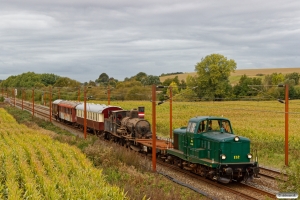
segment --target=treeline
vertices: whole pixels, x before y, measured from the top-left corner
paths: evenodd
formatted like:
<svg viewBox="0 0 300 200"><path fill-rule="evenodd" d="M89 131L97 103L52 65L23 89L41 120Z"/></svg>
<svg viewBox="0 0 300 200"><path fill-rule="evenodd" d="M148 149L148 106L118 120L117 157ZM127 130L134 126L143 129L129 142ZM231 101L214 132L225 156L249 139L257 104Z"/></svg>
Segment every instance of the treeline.
<svg viewBox="0 0 300 200"><path fill-rule="evenodd" d="M20 75L12 76L9 77L5 80L1 81L0 86L0 87L5 88L11 87L20 88L41 88L50 86L55 87L78 87L82 84L81 83L75 80L73 80L67 77L61 77L57 75L53 74L46 73L42 74L37 74L33 72L28 72Z"/></svg>
<svg viewBox="0 0 300 200"><path fill-rule="evenodd" d="M147 100L151 99L151 87L153 84L157 85L161 84L158 76L148 75L142 71L134 76L127 78L123 81L119 81L109 76L105 73L100 74L98 78L94 81L90 80L89 82L81 83L66 77L62 77L52 74L36 74L33 72L28 72L15 76L11 76L7 79L0 82L0 92L8 95L9 97L14 95L16 89L18 98L22 98L22 94L26 100L31 100L34 89L34 97L36 101L46 102L50 100L50 93L52 94L51 98L56 99L77 100L84 101L84 93L86 90L86 95L88 99L100 100L104 100L108 98L108 93L109 91L111 100Z"/></svg>
<svg viewBox="0 0 300 200"><path fill-rule="evenodd" d="M162 73L160 76L160 77L173 75L182 74L184 73L182 72L174 72L170 73Z"/></svg>
<svg viewBox="0 0 300 200"><path fill-rule="evenodd" d="M15 76L11 76L0 83L0 88L4 93L13 94L13 89L22 90L26 93L25 98L31 99L32 89L35 89L34 99L38 100L45 101L51 90L53 94L52 99L60 98L70 100L84 100L84 90L88 99L101 100L107 99L110 93L110 100L150 100L152 93L152 85L162 85L163 87L157 88L157 95L160 101L167 100L170 96L170 92L172 88L172 99L175 101L199 101L216 100L220 101L227 100L267 100L284 99L284 87L278 87L278 85L289 85L289 99L300 99L300 87L299 82L300 74L295 72L290 74L274 73L253 78L246 75L242 76L237 84L231 85L229 78L231 73L235 71L236 67L235 61L227 58L219 54L211 54L200 60L202 61L195 65L196 76L189 76L184 80L179 80L177 75L175 78L168 78L161 83L158 76L148 75L142 71L129 78L125 78L123 82L110 77L105 73L101 73L96 80L83 83L71 79L66 77L62 77L52 74L37 74L30 72ZM20 97L21 91L16 94Z"/></svg>

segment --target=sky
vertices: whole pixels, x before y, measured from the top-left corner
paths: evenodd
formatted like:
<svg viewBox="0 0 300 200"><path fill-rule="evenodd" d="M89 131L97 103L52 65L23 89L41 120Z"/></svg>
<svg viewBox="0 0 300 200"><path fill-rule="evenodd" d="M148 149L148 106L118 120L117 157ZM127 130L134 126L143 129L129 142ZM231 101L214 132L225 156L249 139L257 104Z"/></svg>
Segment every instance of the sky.
<svg viewBox="0 0 300 200"><path fill-rule="evenodd" d="M140 72L157 76L163 73L182 72L194 72L196 64L205 56L215 53L221 54L228 58L236 61L238 69L285 68L300 67L300 0L251 0L247 1L233 0L125 0L0 0L0 80L4 80L13 75L17 75L28 72L40 73L50 73L82 82L94 81L103 73L120 81L133 76Z"/></svg>

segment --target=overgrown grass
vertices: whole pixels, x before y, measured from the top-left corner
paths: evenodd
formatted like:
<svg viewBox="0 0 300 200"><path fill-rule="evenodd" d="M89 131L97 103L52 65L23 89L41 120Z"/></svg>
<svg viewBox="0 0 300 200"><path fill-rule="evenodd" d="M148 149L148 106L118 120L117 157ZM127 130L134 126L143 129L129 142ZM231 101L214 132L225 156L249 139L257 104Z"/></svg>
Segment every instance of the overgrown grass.
<svg viewBox="0 0 300 200"><path fill-rule="evenodd" d="M51 123L38 118L33 118L28 112L12 107L4 107L10 114L14 116L19 123L23 123L28 125L35 123L43 128L58 133L56 134L50 134L55 140L75 146L82 150L93 163L95 167L102 169L105 176L106 181L113 185L123 188L126 193L126 196L132 199L205 199L207 198L186 188L183 188L160 175L151 172L151 163L134 152L112 143L108 145L106 142L99 140L96 136L88 135L87 140L73 135L68 132L57 127Z"/></svg>

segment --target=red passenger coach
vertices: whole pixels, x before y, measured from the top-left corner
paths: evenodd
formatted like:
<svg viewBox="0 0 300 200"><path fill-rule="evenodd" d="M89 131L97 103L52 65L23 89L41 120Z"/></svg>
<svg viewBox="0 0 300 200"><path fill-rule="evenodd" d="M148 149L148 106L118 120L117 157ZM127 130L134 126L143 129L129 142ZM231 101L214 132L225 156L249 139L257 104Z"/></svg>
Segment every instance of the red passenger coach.
<svg viewBox="0 0 300 200"><path fill-rule="evenodd" d="M98 104L88 103L86 104L87 118L87 127L90 131L94 131L94 133L100 133L104 131L104 119L109 117L110 113L113 111L118 110L122 110L122 108L121 107L113 106L109 106L102 104L103 105ZM81 126L83 129L84 125L84 104L80 104L76 106L76 110L77 124Z"/></svg>
<svg viewBox="0 0 300 200"><path fill-rule="evenodd" d="M59 114L59 110L58 106L59 108L58 104L62 101L64 101L62 99L58 99L52 102L52 116L57 120L58 120Z"/></svg>
<svg viewBox="0 0 300 200"><path fill-rule="evenodd" d="M58 116L60 120L72 123L76 123L77 119L76 118L76 111L75 107L80 104L83 104L79 102L65 101L60 101L58 104Z"/></svg>

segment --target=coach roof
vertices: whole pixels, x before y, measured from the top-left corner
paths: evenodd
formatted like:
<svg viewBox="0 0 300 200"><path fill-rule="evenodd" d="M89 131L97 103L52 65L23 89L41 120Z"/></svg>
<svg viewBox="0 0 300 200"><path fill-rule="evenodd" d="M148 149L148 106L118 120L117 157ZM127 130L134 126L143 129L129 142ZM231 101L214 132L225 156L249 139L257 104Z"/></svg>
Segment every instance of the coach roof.
<svg viewBox="0 0 300 200"><path fill-rule="evenodd" d="M104 104L99 104L87 103L86 106L86 110L90 112L101 113L105 110L108 109L113 108L114 111L116 109L114 108L120 109L122 108L115 106L108 106ZM76 106L76 109L79 110L84 110L84 104L80 104Z"/></svg>
<svg viewBox="0 0 300 200"><path fill-rule="evenodd" d="M67 101L61 101L57 104L61 107L74 108L79 104L81 104L81 102Z"/></svg>
<svg viewBox="0 0 300 200"><path fill-rule="evenodd" d="M55 100L54 99L53 104L58 104L62 101L64 100L61 99L56 99L58 100Z"/></svg>

